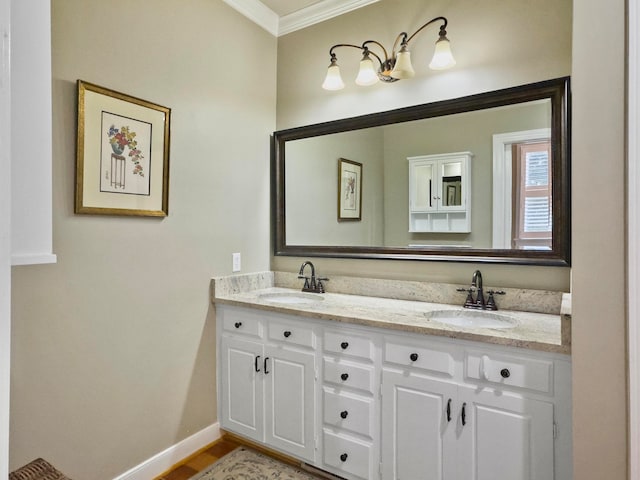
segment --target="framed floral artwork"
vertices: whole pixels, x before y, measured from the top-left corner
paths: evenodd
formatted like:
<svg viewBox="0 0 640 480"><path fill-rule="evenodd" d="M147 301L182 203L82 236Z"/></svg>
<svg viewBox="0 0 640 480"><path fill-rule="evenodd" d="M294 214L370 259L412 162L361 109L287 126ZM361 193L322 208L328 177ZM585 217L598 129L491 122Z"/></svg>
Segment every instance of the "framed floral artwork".
<svg viewBox="0 0 640 480"><path fill-rule="evenodd" d="M78 79L78 111L75 214L95 214L162 217L168 215L170 109L147 101L107 89Z"/></svg>
<svg viewBox="0 0 640 480"><path fill-rule="evenodd" d="M342 158L340 158L338 164L338 221L351 220L361 220L362 188L362 165L363 164Z"/></svg>

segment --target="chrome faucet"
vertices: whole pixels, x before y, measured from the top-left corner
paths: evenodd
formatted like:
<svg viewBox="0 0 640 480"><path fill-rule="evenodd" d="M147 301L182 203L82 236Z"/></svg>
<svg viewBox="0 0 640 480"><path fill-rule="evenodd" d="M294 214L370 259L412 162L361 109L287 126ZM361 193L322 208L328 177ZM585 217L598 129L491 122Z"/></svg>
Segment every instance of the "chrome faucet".
<svg viewBox="0 0 640 480"><path fill-rule="evenodd" d="M306 260L301 266L299 271L298 278L305 280L302 290L304 292L321 293L325 293L324 284L321 282L330 280L327 278L317 278L315 272L315 268L312 262ZM304 275L304 271L307 266L310 266L311 270L311 277L307 277Z"/></svg>
<svg viewBox="0 0 640 480"><path fill-rule="evenodd" d="M472 277L471 288L458 288L457 291L466 292L467 296L463 306L465 308L485 310L498 310L495 300L494 295L505 295L506 292L490 290L488 292L488 297L485 302L483 287L483 281L481 271L475 270ZM474 288L477 293L475 299L473 298Z"/></svg>

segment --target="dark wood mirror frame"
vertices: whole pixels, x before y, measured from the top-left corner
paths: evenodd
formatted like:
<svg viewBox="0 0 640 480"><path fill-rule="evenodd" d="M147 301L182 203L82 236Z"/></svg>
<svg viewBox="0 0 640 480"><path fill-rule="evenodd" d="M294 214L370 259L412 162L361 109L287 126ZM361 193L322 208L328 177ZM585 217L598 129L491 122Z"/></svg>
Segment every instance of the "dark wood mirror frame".
<svg viewBox="0 0 640 480"><path fill-rule="evenodd" d="M550 80L469 96L334 121L293 128L274 132L272 140L272 224L275 255L286 256L443 261L521 264L525 265L570 266L570 234L571 230L570 199L570 77L563 77ZM551 100L552 184L552 212L553 218L551 250L479 249L431 248L286 245L285 165L285 145L289 141L367 128L479 110L538 100L547 99Z"/></svg>

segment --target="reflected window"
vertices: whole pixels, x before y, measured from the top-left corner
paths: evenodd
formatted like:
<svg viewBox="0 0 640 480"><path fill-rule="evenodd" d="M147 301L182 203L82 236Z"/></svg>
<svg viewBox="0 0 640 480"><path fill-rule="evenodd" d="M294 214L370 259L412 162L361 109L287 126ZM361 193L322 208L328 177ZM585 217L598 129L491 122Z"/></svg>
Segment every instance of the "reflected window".
<svg viewBox="0 0 640 480"><path fill-rule="evenodd" d="M512 248L519 249L531 249L550 250L552 246L552 208L551 145L549 141L530 143L517 143L512 145L513 150L512 155L515 193L512 208L513 217Z"/></svg>

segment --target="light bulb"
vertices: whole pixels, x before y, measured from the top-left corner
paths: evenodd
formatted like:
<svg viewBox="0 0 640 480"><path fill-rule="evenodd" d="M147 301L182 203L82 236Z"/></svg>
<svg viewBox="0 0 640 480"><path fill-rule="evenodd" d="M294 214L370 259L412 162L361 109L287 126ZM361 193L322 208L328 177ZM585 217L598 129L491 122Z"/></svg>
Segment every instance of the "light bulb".
<svg viewBox="0 0 640 480"><path fill-rule="evenodd" d="M430 68L434 70L441 70L453 67L456 63L451 51L449 41L446 37L441 35L436 43L434 55L429 65Z"/></svg>
<svg viewBox="0 0 640 480"><path fill-rule="evenodd" d="M404 79L411 78L416 74L412 66L410 58L410 53L407 49L405 43L403 43L401 48L397 55L394 67L390 75L393 78L400 79Z"/></svg>
<svg viewBox="0 0 640 480"><path fill-rule="evenodd" d="M355 81L357 85L366 86L372 85L380 81L375 70L373 61L370 58L368 53L365 53L360 63L360 67L359 72Z"/></svg>
<svg viewBox="0 0 640 480"><path fill-rule="evenodd" d="M327 74L323 83L322 88L326 90L339 90L344 88L344 83L341 77L340 71L335 59L332 59L329 68L328 66Z"/></svg>

